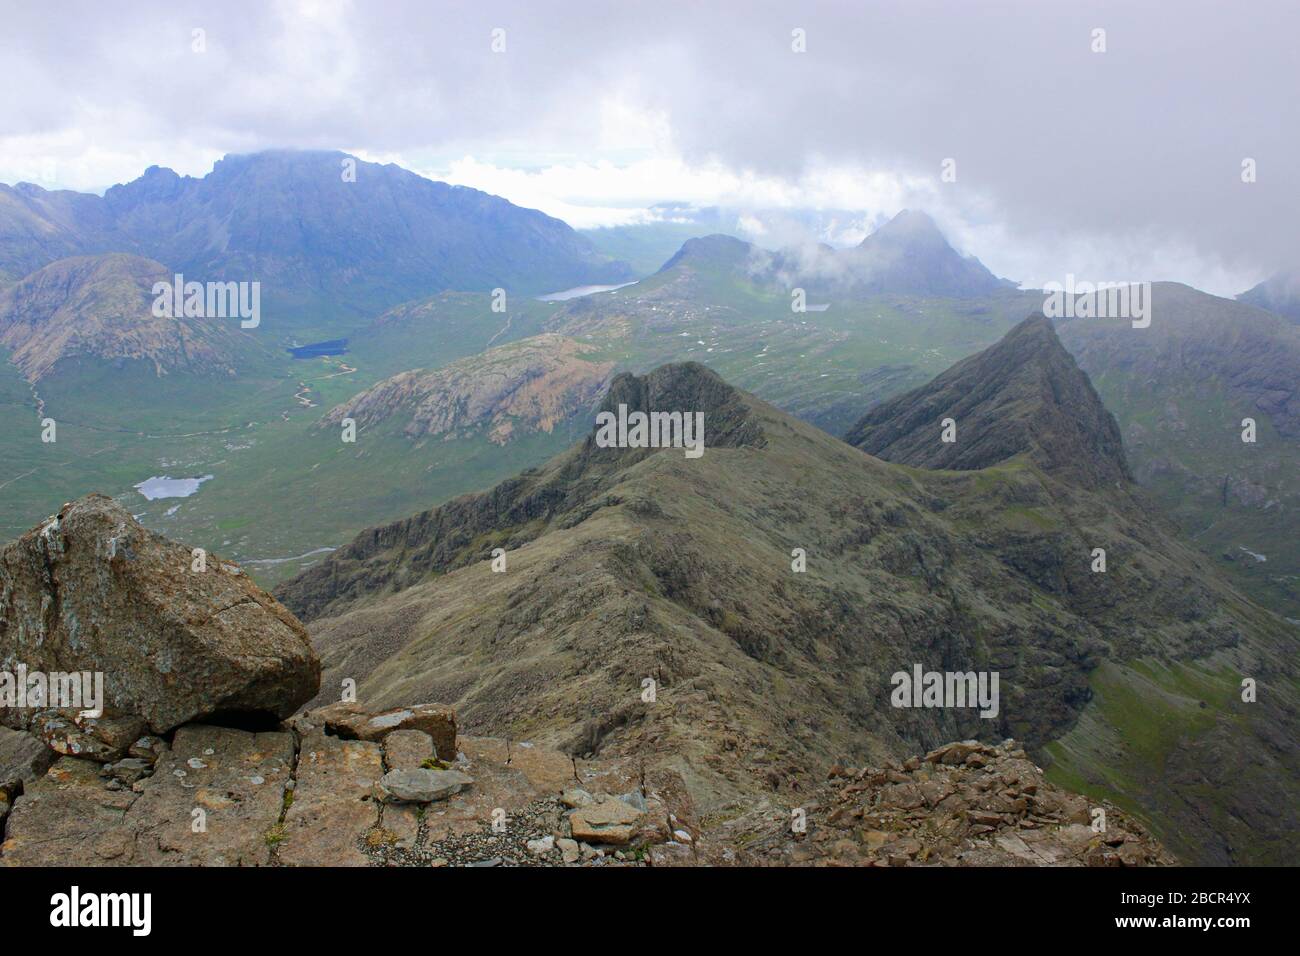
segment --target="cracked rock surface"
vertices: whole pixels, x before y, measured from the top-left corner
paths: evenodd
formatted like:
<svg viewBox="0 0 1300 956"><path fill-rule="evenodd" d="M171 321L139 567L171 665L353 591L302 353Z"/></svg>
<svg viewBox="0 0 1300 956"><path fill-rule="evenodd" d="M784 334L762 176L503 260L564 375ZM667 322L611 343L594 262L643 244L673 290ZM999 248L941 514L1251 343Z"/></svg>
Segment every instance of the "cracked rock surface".
<svg viewBox="0 0 1300 956"><path fill-rule="evenodd" d="M92 494L65 506L59 513L0 550L0 665L24 664L29 671L102 673L106 707L123 714L139 716L156 734L219 713L261 713L285 718L318 691L321 668L304 627L293 615L234 566L206 554L203 571L196 571L192 550L141 527L124 507L104 495ZM0 722L26 729L30 710L0 707Z"/></svg>

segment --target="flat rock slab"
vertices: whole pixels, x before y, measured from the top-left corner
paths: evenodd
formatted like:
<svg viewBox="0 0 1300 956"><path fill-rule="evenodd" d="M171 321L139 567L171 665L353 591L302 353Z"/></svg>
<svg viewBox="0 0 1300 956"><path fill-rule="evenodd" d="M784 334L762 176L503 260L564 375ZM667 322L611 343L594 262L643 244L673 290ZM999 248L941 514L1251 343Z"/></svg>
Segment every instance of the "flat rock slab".
<svg viewBox="0 0 1300 956"><path fill-rule="evenodd" d="M601 802L581 807L571 813L569 819L574 838L585 842L624 845L631 841L637 830L636 826L644 814L622 800L607 798Z"/></svg>
<svg viewBox="0 0 1300 956"><path fill-rule="evenodd" d="M460 755L454 768L473 776L474 784L449 798L426 806L423 819L426 827L428 844L473 833L491 826L494 812L502 811L509 819L543 796L559 793L544 785L539 785L512 762L508 763L512 747L500 738L459 737ZM549 763L558 764L558 760L545 760L529 762L532 768ZM554 754L554 758L569 759L560 754Z"/></svg>
<svg viewBox="0 0 1300 956"><path fill-rule="evenodd" d="M358 740L342 740L317 729L308 733L300 745L296 786L292 802L285 815L282 833L275 850L276 858L281 864L303 866L365 866L369 861L358 845L379 823L378 803L371 798L374 785L384 774L381 746L377 743Z"/></svg>
<svg viewBox="0 0 1300 956"><path fill-rule="evenodd" d="M541 793L558 793L578 783L575 773L573 759L565 754L523 742L511 742L509 749L509 765L524 774L532 785Z"/></svg>
<svg viewBox="0 0 1300 956"><path fill-rule="evenodd" d="M292 736L281 732L256 734L231 728L188 725L178 730L172 747L161 752L153 775L140 780L133 789L110 789L95 762L63 757L17 801L7 827L8 838L0 850L0 863L7 865L158 865L212 866L263 865L271 858L266 835L278 821L293 756Z"/></svg>
<svg viewBox="0 0 1300 956"><path fill-rule="evenodd" d="M171 747L155 764L154 774L143 781L143 791L127 813L126 824L135 839L135 864L142 865L250 866L267 864L271 854L267 836L278 823L292 766L294 749L292 735L284 732L253 733L235 729L188 724L177 731Z"/></svg>
<svg viewBox="0 0 1300 956"><path fill-rule="evenodd" d="M388 771L376 784L376 796L384 802L413 803L430 803L450 797L473 783L473 779L460 771L431 769L417 767L413 769Z"/></svg>
<svg viewBox="0 0 1300 956"><path fill-rule="evenodd" d="M6 822L6 839L0 846L0 866L96 866L129 865L134 861L134 842L124 824L126 814L139 795L129 790L113 791L107 790L96 763L64 756L58 760L41 779L30 785L15 802Z"/></svg>
<svg viewBox="0 0 1300 956"><path fill-rule="evenodd" d="M293 615L234 566L207 555L205 571L193 571L192 550L142 528L125 508L104 495L91 494L65 506L58 514L0 549L0 622L0 659L20 661L31 671L102 673L105 707L143 717L157 733L217 712L265 712L284 718L319 691L320 667L306 631Z"/></svg>

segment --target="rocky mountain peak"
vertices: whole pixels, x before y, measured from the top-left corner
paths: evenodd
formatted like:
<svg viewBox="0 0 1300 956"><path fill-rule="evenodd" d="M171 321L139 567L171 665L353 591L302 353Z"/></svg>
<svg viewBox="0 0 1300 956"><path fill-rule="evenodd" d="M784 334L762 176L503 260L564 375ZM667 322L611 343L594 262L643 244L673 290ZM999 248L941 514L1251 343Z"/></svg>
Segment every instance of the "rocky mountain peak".
<svg viewBox="0 0 1300 956"><path fill-rule="evenodd" d="M714 234L687 240L680 248L658 271L665 272L683 264L695 266L721 266L738 267L744 264L753 252L755 247L741 239L723 234Z"/></svg>
<svg viewBox="0 0 1300 956"><path fill-rule="evenodd" d="M904 209L866 238L858 245L865 246L886 242L906 243L915 246L950 247L935 221L925 211Z"/></svg>
<svg viewBox="0 0 1300 956"><path fill-rule="evenodd" d="M921 211L905 210L870 235L858 246L841 254L843 264L851 274L850 285L857 293L932 295L957 298L984 294L1009 285L1006 281L998 278L973 256L963 256L954 249L929 215Z"/></svg>
<svg viewBox="0 0 1300 956"><path fill-rule="evenodd" d="M846 434L846 441L877 457L917 467L960 470L982 469L1024 454L1048 472L1090 483L1128 482L1130 478L1118 425L1104 406L1086 376L1060 342L1052 323L1040 313L1030 316L989 349L963 360L924 386L875 407ZM951 428L945 437L945 425L951 420Z"/></svg>
<svg viewBox="0 0 1300 956"><path fill-rule="evenodd" d="M599 410L617 415L621 405L627 413L702 414L706 430L705 447L761 447L764 442L762 430L741 393L710 369L696 362L666 364L642 376L623 372L614 378ZM587 438L587 448L595 446L597 432Z"/></svg>

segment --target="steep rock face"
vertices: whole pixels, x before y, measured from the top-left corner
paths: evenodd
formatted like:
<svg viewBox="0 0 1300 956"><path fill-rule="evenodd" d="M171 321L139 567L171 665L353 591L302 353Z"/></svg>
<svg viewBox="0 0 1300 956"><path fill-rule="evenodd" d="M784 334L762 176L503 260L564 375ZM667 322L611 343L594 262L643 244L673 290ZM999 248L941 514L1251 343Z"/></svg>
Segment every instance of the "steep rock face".
<svg viewBox="0 0 1300 956"><path fill-rule="evenodd" d="M277 593L310 623L330 684L351 677L379 707L432 698L455 704L469 732L510 730L577 754L638 755L650 766L686 766L697 801L710 808L759 793L804 794L812 777L842 755L873 765L955 739L1016 737L1099 794L1131 800L1198 859L1274 859L1290 823L1223 825L1221 819L1254 820L1263 806L1289 804L1297 778L1269 725L1287 722L1289 674L1283 623L1247 602L1220 579L1208 559L1179 542L1129 487L1099 486L1046 472L1027 454L977 471L926 472L873 459L687 364L614 381L604 406L666 400L706 408L706 452L694 461L674 452L595 447L592 437L547 464L485 493L368 533ZM1119 687L1094 683L1102 664L1148 658L1217 674L1203 714L1172 740L1149 741ZM998 672L1002 700L997 717L981 718L972 708L898 708L890 701L890 676L920 664L929 670ZM1238 783L1221 781L1214 803L1193 801L1189 779L1152 780L1141 767L1203 762L1229 738L1236 743ZM1270 699L1253 711L1229 692L1243 674L1269 681ZM1190 718L1182 696L1170 694L1157 721L1180 727ZM1089 567L1098 546L1109 553L1105 574ZM646 679L655 681L657 699L642 699ZM1107 775L1114 754L1124 754L1122 769Z"/></svg>
<svg viewBox="0 0 1300 956"><path fill-rule="evenodd" d="M1130 480L1118 426L1068 352L1062 346L1050 321L1040 314L1026 319L994 346L955 365L928 384L875 407L848 432L845 440L866 452L893 462L931 469L975 470L990 467L1025 453L1048 473L1065 474L1082 481L1110 484ZM953 419L955 441L944 441L944 419Z"/></svg>
<svg viewBox="0 0 1300 956"><path fill-rule="evenodd" d="M1134 379L1126 387L1146 387L1172 392L1188 381L1219 384L1230 401L1245 411L1265 414L1279 433L1293 440L1300 439L1300 329L1265 311L1233 303L1175 283L1155 283L1152 287L1150 328L1132 328L1128 319L1063 319L1058 328L1061 339L1085 371L1115 379Z"/></svg>
<svg viewBox="0 0 1300 956"><path fill-rule="evenodd" d="M103 495L90 495L64 507L56 516L0 550L0 660L10 672L21 663L30 671L101 672L107 709L141 716L155 732L168 730L184 722L219 713L259 713L286 716L318 691L320 666L304 628L284 607L258 588L239 569L207 555L205 571L194 571L192 551L142 528L123 507ZM16 709L5 716L24 725L31 712Z"/></svg>
<svg viewBox="0 0 1300 956"><path fill-rule="evenodd" d="M92 358L110 362L143 361L158 377L178 370L205 376L235 376L240 370L265 360L261 347L237 326L238 318L172 318L152 315L154 282L173 282L173 276L157 262L124 253L63 259L46 266L0 292L0 343L11 351L11 360L30 382L38 381L65 359Z"/></svg>
<svg viewBox="0 0 1300 956"><path fill-rule="evenodd" d="M496 444L505 444L518 430L551 432L557 425L590 412L608 386L614 364L589 360L584 356L594 349L559 335L549 334L521 340L434 370L409 370L380 382L330 411L322 421L333 426L350 416L361 428L387 421L403 422L402 433L413 440L437 436L455 437L459 433L483 430Z"/></svg>
<svg viewBox="0 0 1300 956"><path fill-rule="evenodd" d="M0 183L0 279L16 280L58 259L113 250L135 251L134 241L115 231L112 216L99 196L65 190L49 191L29 183L19 183L13 187Z"/></svg>

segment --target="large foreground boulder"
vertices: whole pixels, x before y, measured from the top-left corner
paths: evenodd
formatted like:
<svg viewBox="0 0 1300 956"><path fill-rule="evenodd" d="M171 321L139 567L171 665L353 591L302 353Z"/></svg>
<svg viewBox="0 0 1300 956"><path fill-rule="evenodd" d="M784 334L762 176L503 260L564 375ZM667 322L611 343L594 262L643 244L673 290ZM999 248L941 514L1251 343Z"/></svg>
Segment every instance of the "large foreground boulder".
<svg viewBox="0 0 1300 956"><path fill-rule="evenodd" d="M287 609L255 585L241 570L207 555L201 563L193 551L142 528L123 507L104 495L92 494L64 507L56 516L0 549L0 669L13 673L20 664L29 672L102 672L105 705L109 710L141 716L156 733L214 714L268 714L285 718L319 691L320 667L304 627ZM27 726L23 720L0 704L0 719L11 725Z"/></svg>

